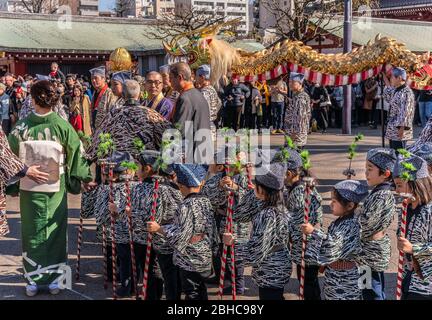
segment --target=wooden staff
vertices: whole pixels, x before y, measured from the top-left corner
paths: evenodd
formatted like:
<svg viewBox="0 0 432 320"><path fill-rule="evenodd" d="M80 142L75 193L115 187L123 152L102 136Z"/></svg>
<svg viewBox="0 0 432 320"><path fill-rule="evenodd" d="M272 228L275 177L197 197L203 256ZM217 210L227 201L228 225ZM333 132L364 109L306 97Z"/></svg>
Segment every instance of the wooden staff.
<svg viewBox="0 0 432 320"><path fill-rule="evenodd" d="M252 164L248 164L246 167L247 178L248 182L248 189L253 189L254 187L252 180L251 165Z"/></svg>
<svg viewBox="0 0 432 320"><path fill-rule="evenodd" d="M300 300L304 300L304 294L305 272L305 255L307 243L307 235L303 233L301 260L300 284L299 292ZM305 195L304 218L304 222L305 224L309 222L309 218L311 199L311 180L313 179L307 178L302 179L306 182L305 187Z"/></svg>
<svg viewBox="0 0 432 320"><path fill-rule="evenodd" d="M224 281L225 275L228 246L224 243L222 253L221 262L221 266L219 286L219 294L221 301L223 298ZM228 197L228 205L226 221L225 232L233 233L233 227L232 218L234 195L232 191L230 191ZM232 248L231 249L231 267L232 297L234 301L236 298L235 272L234 243L228 247ZM229 175L229 165L226 165L226 174Z"/></svg>
<svg viewBox="0 0 432 320"><path fill-rule="evenodd" d="M107 251L107 232L106 227L103 223L102 228L102 242L103 256L103 260L104 264L103 266L104 286L105 291L108 287L108 270Z"/></svg>
<svg viewBox="0 0 432 320"><path fill-rule="evenodd" d="M107 230L103 220L102 222L102 239L103 259L103 268L104 286L105 291L108 287L108 269L107 248ZM103 174L105 171L106 164L105 160L100 162L101 166L101 170ZM104 181L101 182L104 183Z"/></svg>
<svg viewBox="0 0 432 320"><path fill-rule="evenodd" d="M402 283L403 279L402 274L403 276L404 258L404 252L401 250L399 250L399 257L398 262L397 277L396 298L396 300L400 300L402 295ZM407 212L408 202L412 195L404 194L404 199L402 203L402 211L400 229L400 236L405 238L406 236L406 228Z"/></svg>
<svg viewBox="0 0 432 320"><path fill-rule="evenodd" d="M143 285L142 290L143 300L146 300L147 296L148 278L148 273L150 262L151 255L152 241L152 233L148 232L147 235L147 244L145 262L143 276ZM154 185L153 202L152 204L150 220L155 221L156 212L157 208L158 193L159 183L158 179L154 178Z"/></svg>
<svg viewBox="0 0 432 320"><path fill-rule="evenodd" d="M77 261L76 268L75 279L78 281L80 277L80 266L81 248L82 244L83 226L83 220L81 216L80 219L79 227L78 231L77 248Z"/></svg>
<svg viewBox="0 0 432 320"><path fill-rule="evenodd" d="M135 294L136 299L138 300L139 294L138 296L138 291L137 287L138 283L137 278L136 261L134 248L133 235L133 224L131 210L131 196L129 180L130 179L129 175L126 175L125 179L126 195L126 206L128 209L126 210L128 225L129 237L129 241L131 254L132 272L134 284Z"/></svg>
<svg viewBox="0 0 432 320"><path fill-rule="evenodd" d="M113 292L112 293L113 300L117 300L117 291L116 293L117 285L117 255L116 251L115 228L115 217L114 212L111 212L111 233L112 255L112 288ZM113 187L113 170L114 164L110 163L109 164L109 182L110 190L109 197L111 204L114 200Z"/></svg>
<svg viewBox="0 0 432 320"><path fill-rule="evenodd" d="M235 264L235 251L234 242L230 245L231 253L230 251L231 261L231 275L232 295L232 300L236 300L236 285ZM231 191L228 198L228 213L227 217L228 223L227 229L230 231L227 231L233 234L234 232L233 222L232 217L233 213L234 195L232 191Z"/></svg>

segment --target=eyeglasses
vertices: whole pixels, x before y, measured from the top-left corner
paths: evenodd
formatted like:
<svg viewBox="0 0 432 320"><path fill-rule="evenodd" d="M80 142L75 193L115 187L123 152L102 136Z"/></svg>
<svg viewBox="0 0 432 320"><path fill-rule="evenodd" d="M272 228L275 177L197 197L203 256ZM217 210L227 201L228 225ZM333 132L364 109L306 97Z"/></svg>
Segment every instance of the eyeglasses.
<svg viewBox="0 0 432 320"><path fill-rule="evenodd" d="M162 82L157 80L146 80L146 84L151 85L149 86L153 85L158 86L162 84Z"/></svg>

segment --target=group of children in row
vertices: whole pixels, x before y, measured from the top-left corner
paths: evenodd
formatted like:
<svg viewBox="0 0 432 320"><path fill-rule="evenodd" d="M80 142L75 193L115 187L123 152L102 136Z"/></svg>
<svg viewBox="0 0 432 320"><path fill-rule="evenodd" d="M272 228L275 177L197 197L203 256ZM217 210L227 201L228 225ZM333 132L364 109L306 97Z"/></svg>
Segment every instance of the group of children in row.
<svg viewBox="0 0 432 320"><path fill-rule="evenodd" d="M160 300L164 291L167 300L179 300L183 292L187 300L207 300L207 283L220 281L222 246L235 244L235 288L238 295L245 293L244 266L252 266L252 279L258 287L260 300L282 300L285 287L290 280L293 268L300 280L303 235L307 235L307 244L305 253L304 300L321 300L321 290L318 278L319 272L324 273L323 297L327 300L385 300L384 272L389 268L391 254L390 239L387 230L398 212L394 193L409 193L413 195L408 206L407 230L406 237L398 237L398 249L405 253L403 292L403 299L432 299L432 179L428 170L432 164L432 146L426 144L419 150L403 159L391 149L380 148L369 150L366 162L366 180L372 190L369 194L367 186L356 180L345 180L336 184L332 190L330 209L336 218L325 232L322 223L322 199L315 186L310 184L310 173L304 168L302 156L294 149L284 149L272 152L269 164L255 168L256 173L252 183L249 166L228 165L226 150L219 151L213 165L181 164L160 166L160 152L147 150L142 152L139 158L141 168L138 181L130 183L131 205L127 205L127 195L122 173L128 169L121 164L131 157L126 153L114 152L109 161L117 164L114 168L112 203L110 199L110 188L106 170L104 182L97 188L82 195L82 217L87 218L95 214L100 239L102 231L106 233L108 245L106 252L110 260L110 216L115 215L115 239L119 269L120 285L117 292L119 296L130 296L137 286L133 282L127 216L132 215L132 231L138 281L143 277L147 236L149 232L153 235L146 299ZM234 194L233 217L233 233L226 232L228 193ZM230 261L228 256L225 279L225 293L231 292ZM309 215L308 223L304 223L306 188L310 188ZM155 219L151 220L152 204L156 198ZM401 179L408 167L411 180Z"/></svg>

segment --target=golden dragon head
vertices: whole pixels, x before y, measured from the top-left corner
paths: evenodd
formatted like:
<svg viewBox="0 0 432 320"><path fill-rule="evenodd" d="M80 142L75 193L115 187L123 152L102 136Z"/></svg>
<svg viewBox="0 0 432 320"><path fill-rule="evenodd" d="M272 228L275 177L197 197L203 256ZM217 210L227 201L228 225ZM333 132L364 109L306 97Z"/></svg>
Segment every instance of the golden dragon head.
<svg viewBox="0 0 432 320"><path fill-rule="evenodd" d="M237 24L241 21L241 18L237 18L226 22L220 22L213 25L185 32L174 37L168 42L163 41L163 45L166 52L169 57L169 64L176 62L181 61L189 62L191 69L195 69L204 64L210 64L211 58L209 47L211 44L213 37L217 35L221 30L223 28L231 27Z"/></svg>

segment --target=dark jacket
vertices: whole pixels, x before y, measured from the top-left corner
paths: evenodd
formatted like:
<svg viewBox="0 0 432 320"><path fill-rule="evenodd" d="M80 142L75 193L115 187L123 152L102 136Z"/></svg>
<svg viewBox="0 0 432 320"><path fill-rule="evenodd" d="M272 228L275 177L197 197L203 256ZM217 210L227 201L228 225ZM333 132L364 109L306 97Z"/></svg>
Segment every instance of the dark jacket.
<svg viewBox="0 0 432 320"><path fill-rule="evenodd" d="M224 92L228 107L235 107L242 106L245 99L249 97L250 96L250 92L249 88L245 85L241 83L240 83L236 85L230 84L225 88Z"/></svg>
<svg viewBox="0 0 432 320"><path fill-rule="evenodd" d="M210 118L209 107L207 101L199 90L195 88L193 88L181 94L177 100L172 120L173 125L181 132L183 138L189 139L193 137L185 137L185 131L188 131L187 121L189 121L188 125L192 124L193 128L194 139L201 139L195 136L198 130L205 129L210 133ZM194 149L201 145L201 141L194 141ZM204 140L203 143L208 143L209 141ZM200 131L202 135L205 131Z"/></svg>

